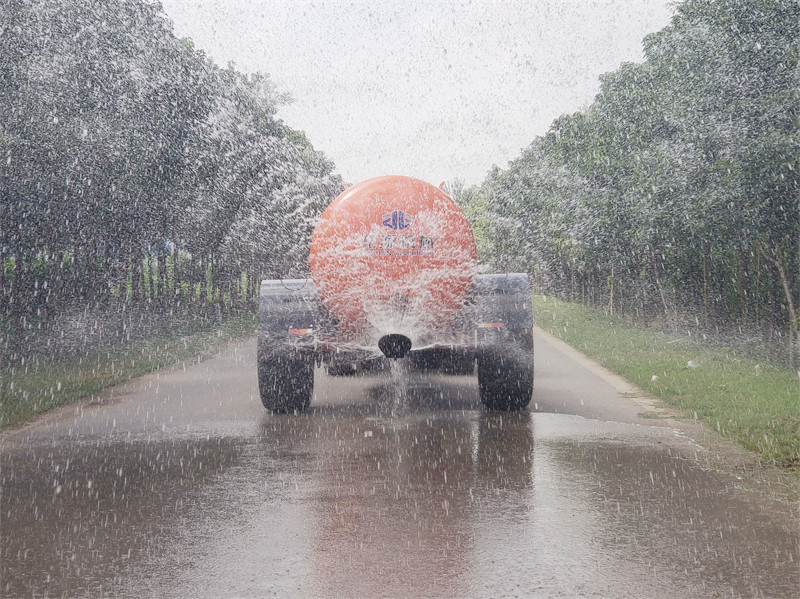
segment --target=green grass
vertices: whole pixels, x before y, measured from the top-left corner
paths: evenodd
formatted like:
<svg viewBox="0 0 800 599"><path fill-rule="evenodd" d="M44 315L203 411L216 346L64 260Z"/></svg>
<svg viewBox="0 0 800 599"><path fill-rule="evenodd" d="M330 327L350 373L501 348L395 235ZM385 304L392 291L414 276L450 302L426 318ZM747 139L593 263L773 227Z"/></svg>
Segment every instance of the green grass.
<svg viewBox="0 0 800 599"><path fill-rule="evenodd" d="M256 317L251 315L230 316L219 324L209 326L198 332L183 336L165 336L137 342L108 351L96 352L74 360L28 366L0 372L0 429L21 424L37 415L96 393L105 388L197 356L214 347L250 333L255 329Z"/></svg>
<svg viewBox="0 0 800 599"><path fill-rule="evenodd" d="M800 473L800 381L797 371L765 362L759 362L732 349L709 345L689 338L640 328L620 317L606 315L604 311L534 295L533 303L536 324L595 359L606 367L682 411L760 455L762 460ZM700 364L693 368L686 366L690 360Z"/></svg>

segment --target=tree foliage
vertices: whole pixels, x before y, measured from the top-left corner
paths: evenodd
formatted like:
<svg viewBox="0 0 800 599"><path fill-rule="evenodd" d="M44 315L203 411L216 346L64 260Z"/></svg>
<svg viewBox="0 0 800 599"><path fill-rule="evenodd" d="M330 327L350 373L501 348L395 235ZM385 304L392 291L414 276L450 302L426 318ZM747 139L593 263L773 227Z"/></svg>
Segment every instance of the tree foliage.
<svg viewBox="0 0 800 599"><path fill-rule="evenodd" d="M670 26L644 39L646 60L641 64L626 64L601 78L600 91L588 109L558 118L545 136L538 138L504 170L495 168L472 194L471 207L485 239L484 259L500 269L512 265L535 274L541 289L645 315L675 311L678 306L696 308L707 318L780 325L797 316L790 309L800 298L800 80L800 4L794 0L689 0L677 6Z"/></svg>
<svg viewBox="0 0 800 599"><path fill-rule="evenodd" d="M277 108L285 101L265 75L247 75L215 65L188 41L176 38L158 3L142 0L17 0L0 4L0 319L18 345L28 329L72 306L144 303L154 309L160 306L206 309L209 305L250 299L255 285L243 290L242 281L301 273L305 261L298 248L308 244L310 223L339 191L341 183L330 162L310 144L302 133L291 129L276 117ZM210 276L210 292L201 291Z"/></svg>

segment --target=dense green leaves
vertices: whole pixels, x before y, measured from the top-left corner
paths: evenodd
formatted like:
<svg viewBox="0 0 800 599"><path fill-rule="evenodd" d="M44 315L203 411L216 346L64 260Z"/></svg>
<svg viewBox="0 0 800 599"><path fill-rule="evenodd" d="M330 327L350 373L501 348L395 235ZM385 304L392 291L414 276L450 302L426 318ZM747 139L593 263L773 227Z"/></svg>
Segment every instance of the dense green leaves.
<svg viewBox="0 0 800 599"><path fill-rule="evenodd" d="M175 38L159 4L144 0L17 0L0 4L0 266L0 340L6 330L17 343L24 333L71 307L156 302L171 309L196 299L217 304L245 295L241 281L252 280L302 272L306 260L296 248L307 245L311 222L341 189L331 163L311 146L303 133L291 130L275 116L283 98L265 75L243 75L231 67L219 69L188 41Z"/></svg>
<svg viewBox="0 0 800 599"><path fill-rule="evenodd" d="M483 258L499 268L510 262L535 273L543 290L568 293L616 309L628 309L644 315L697 307L704 317L719 317L728 321L767 322L782 328L792 317L790 306L800 300L800 144L800 68L800 4L795 0L690 0L678 5L670 26L644 39L646 62L625 65L601 78L601 90L587 110L557 119L546 136L537 139L505 170L493 169L470 202L487 250Z"/></svg>

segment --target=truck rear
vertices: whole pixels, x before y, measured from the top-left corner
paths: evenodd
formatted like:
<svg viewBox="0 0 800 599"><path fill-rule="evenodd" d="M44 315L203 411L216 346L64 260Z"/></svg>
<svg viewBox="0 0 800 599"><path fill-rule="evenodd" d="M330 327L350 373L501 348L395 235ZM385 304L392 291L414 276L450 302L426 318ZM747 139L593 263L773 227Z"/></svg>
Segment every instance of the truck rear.
<svg viewBox="0 0 800 599"><path fill-rule="evenodd" d="M533 352L530 290L526 273L476 275L477 255L472 229L456 203L438 188L410 177L390 176L371 179L345 190L323 213L312 237L309 259L311 279L262 281L260 297L258 356L259 385L263 406L275 412L301 412L311 404L315 365L324 365L330 374L342 374L354 367L389 359L409 360L457 373L472 374L476 361L481 400L488 409L521 409L529 404L533 383Z"/></svg>

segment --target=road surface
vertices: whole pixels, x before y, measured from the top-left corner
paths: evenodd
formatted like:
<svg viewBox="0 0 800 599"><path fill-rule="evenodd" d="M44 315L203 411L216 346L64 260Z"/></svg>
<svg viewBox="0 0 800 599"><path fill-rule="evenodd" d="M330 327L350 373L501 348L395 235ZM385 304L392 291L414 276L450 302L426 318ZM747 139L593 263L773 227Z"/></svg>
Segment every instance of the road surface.
<svg viewBox="0 0 800 599"><path fill-rule="evenodd" d="M669 419L645 398L547 335L536 333L536 388L529 412L499 415L481 410L475 377L434 376L396 372L333 378L318 372L311 413L297 417L266 415L258 400L253 339L230 346L214 357L132 381L90 401L55 412L22 429L0 434L0 592L3 596L214 597L312 596L363 597L800 597L800 531L797 507L784 479L769 472L741 475L753 462L696 425Z"/></svg>

